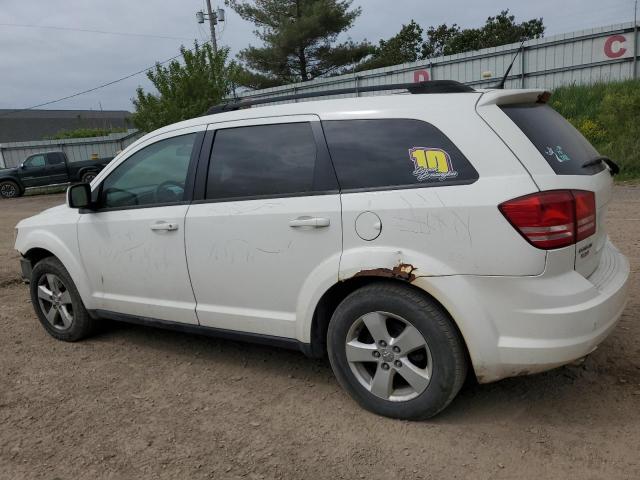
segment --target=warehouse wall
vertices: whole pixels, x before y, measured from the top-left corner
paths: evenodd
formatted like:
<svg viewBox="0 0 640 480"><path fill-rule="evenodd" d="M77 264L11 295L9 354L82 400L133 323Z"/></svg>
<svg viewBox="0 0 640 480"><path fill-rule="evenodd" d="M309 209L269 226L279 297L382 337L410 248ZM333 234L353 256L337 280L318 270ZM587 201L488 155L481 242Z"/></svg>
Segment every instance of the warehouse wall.
<svg viewBox="0 0 640 480"><path fill-rule="evenodd" d="M38 153L57 151L65 152L70 162L92 159L92 155L96 155L100 158L111 157L115 156L117 152L125 148L144 134L135 130L130 130L125 133L118 133L103 137L72 139L4 143L0 144L0 168L10 168L19 165L30 155Z"/></svg>

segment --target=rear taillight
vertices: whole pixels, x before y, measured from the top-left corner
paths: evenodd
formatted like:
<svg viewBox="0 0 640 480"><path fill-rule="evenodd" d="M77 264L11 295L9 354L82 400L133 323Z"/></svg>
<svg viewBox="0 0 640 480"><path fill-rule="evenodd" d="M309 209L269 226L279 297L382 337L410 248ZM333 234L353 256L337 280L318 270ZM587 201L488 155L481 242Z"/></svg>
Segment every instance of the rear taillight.
<svg viewBox="0 0 640 480"><path fill-rule="evenodd" d="M596 233L596 215L595 196L593 192L577 190L572 191L575 200L576 212L576 243Z"/></svg>
<svg viewBox="0 0 640 480"><path fill-rule="evenodd" d="M542 249L554 249L571 245L594 234L596 230L596 219L595 196L593 192L577 190L555 190L540 192L510 200L499 205L500 210L506 218L518 231L521 235L533 245Z"/></svg>

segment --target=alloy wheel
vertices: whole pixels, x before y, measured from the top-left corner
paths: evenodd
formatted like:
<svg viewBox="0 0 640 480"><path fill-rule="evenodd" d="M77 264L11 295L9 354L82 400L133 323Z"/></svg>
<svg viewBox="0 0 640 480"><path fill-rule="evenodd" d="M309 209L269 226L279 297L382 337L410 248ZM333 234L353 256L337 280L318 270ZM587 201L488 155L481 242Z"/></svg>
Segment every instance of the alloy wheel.
<svg viewBox="0 0 640 480"><path fill-rule="evenodd" d="M70 292L61 279L56 274L48 273L41 276L37 288L39 306L50 325L57 329L62 331L67 330L72 326L73 320L73 306Z"/></svg>
<svg viewBox="0 0 640 480"><path fill-rule="evenodd" d="M375 311L365 314L356 320L348 331L345 345L346 357L352 372L361 385L377 397L390 401L406 401L415 398L425 391L431 380L433 368L432 356L427 342L419 330L402 317L386 312Z"/></svg>
<svg viewBox="0 0 640 480"><path fill-rule="evenodd" d="M7 198L12 198L17 196L18 192L17 187L12 183L5 183L1 185L0 186L0 196Z"/></svg>

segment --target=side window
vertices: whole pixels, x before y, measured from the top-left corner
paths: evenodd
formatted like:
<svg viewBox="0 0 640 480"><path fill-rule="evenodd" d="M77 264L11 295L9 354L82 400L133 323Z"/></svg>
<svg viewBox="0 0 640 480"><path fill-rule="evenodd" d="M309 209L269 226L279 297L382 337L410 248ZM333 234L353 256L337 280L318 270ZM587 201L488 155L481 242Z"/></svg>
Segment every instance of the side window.
<svg viewBox="0 0 640 480"><path fill-rule="evenodd" d="M45 165L45 156L42 154L38 155L35 155L31 157L28 158L24 163L25 168L35 168L44 167Z"/></svg>
<svg viewBox="0 0 640 480"><path fill-rule="evenodd" d="M478 173L451 140L433 125L422 121L409 119L373 119L369 120L346 120L324 121L323 127L340 185L342 189L359 189L401 186L434 186L472 183L478 179Z"/></svg>
<svg viewBox="0 0 640 480"><path fill-rule="evenodd" d="M105 179L101 186L101 207L106 208L111 208L135 206L147 206L179 202L184 201L185 186L191 155L196 137L196 133L192 133L159 141L146 147L130 156Z"/></svg>
<svg viewBox="0 0 640 480"><path fill-rule="evenodd" d="M64 154L59 152L55 152L47 154L47 163L50 165L56 165L63 164L64 162Z"/></svg>
<svg viewBox="0 0 640 480"><path fill-rule="evenodd" d="M310 122L298 123L275 124L222 129L216 132L212 152L207 183L206 198L213 199L283 195L313 191L316 172L316 145Z"/></svg>

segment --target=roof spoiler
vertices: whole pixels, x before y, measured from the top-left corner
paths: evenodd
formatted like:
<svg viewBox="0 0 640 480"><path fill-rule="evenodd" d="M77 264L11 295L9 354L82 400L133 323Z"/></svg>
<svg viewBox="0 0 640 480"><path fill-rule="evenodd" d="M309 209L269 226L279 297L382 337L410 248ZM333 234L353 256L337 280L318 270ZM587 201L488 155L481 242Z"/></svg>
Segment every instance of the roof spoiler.
<svg viewBox="0 0 640 480"><path fill-rule="evenodd" d="M479 107L487 105L527 104L540 103L547 103L551 96L551 92L541 89L500 90L495 89L493 90L486 90L482 95L477 104Z"/></svg>

